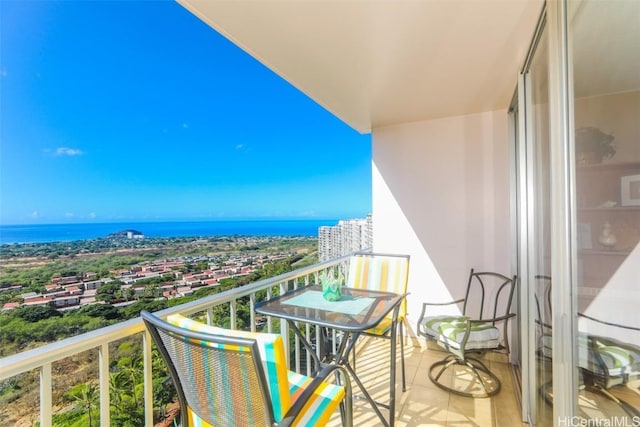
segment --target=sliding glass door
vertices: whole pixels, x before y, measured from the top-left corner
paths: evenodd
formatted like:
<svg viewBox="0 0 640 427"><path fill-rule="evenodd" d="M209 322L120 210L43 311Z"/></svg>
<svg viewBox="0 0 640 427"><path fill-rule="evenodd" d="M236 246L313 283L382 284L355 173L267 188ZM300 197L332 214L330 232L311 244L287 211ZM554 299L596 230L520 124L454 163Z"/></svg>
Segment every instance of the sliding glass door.
<svg viewBox="0 0 640 427"><path fill-rule="evenodd" d="M570 1L568 18L572 44L573 86L573 104L575 131L577 243L577 324L576 351L579 371L579 392L575 399L577 415L584 419L611 421L611 425L640 425L640 213L640 1Z"/></svg>
<svg viewBox="0 0 640 427"><path fill-rule="evenodd" d="M518 260L521 283L521 312L526 314L521 331L523 338L523 377L524 394L527 401L523 407L527 413L525 419L541 426L553 426L553 399L545 399L546 391L552 389L552 363L550 279L551 274L550 219L550 182L548 73L547 36L543 24L536 37L531 56L520 82L519 98L520 126L517 163L518 203L520 254Z"/></svg>
<svg viewBox="0 0 640 427"><path fill-rule="evenodd" d="M561 0L548 3L521 77L518 92L518 138L515 159L518 265L521 281L523 396L524 419L538 426L567 425L640 425L640 193L640 1L591 1Z"/></svg>

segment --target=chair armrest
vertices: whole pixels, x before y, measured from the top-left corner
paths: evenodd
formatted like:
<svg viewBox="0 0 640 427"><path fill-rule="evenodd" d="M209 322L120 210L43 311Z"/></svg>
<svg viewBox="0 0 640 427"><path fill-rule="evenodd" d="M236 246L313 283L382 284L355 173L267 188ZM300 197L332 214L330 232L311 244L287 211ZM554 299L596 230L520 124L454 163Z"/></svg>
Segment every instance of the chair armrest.
<svg viewBox="0 0 640 427"><path fill-rule="evenodd" d="M552 329L552 325L545 322L538 320L533 321L538 325L542 326L541 327L541 329Z"/></svg>
<svg viewBox="0 0 640 427"><path fill-rule="evenodd" d="M464 299L458 299L458 300L440 303L423 302L422 307L421 313L418 320L417 324L418 334L423 336L427 336L426 331L423 330L422 324L426 314L427 306L445 306L449 305L458 304L464 302Z"/></svg>
<svg viewBox="0 0 640 427"><path fill-rule="evenodd" d="M464 302L464 299L460 299L452 301L438 303L434 302L423 302L423 307L428 306L442 306L456 304Z"/></svg>
<svg viewBox="0 0 640 427"><path fill-rule="evenodd" d="M636 327L618 324L611 322L604 321L584 314L582 313L578 313L578 316L581 317L594 321L598 323L619 328L627 329L629 330L640 331L640 328Z"/></svg>
<svg viewBox="0 0 640 427"><path fill-rule="evenodd" d="M321 384L325 382L332 373L337 373L340 377L340 384L345 387L345 416L347 421L346 425L352 425L352 394L351 385L348 373L346 369L339 365L327 365L319 371L313 380L291 407L284 416L282 420L279 424L281 426L289 426L293 424L308 401Z"/></svg>
<svg viewBox="0 0 640 427"><path fill-rule="evenodd" d="M472 324L489 323L494 324L501 321L506 321L511 318L516 316L516 314L514 313L510 313L505 315L494 318L479 319L477 320L473 319L469 319L469 323Z"/></svg>
<svg viewBox="0 0 640 427"><path fill-rule="evenodd" d="M494 318L484 319L468 319L466 322L466 327L464 336L460 345L460 348L463 353L466 351L466 344L469 338L471 330L472 325L477 324L489 324L494 325L498 322L505 322L504 331L504 341L506 344L507 325L509 319L517 315L514 313L510 313L505 315ZM508 345L506 347L508 350Z"/></svg>

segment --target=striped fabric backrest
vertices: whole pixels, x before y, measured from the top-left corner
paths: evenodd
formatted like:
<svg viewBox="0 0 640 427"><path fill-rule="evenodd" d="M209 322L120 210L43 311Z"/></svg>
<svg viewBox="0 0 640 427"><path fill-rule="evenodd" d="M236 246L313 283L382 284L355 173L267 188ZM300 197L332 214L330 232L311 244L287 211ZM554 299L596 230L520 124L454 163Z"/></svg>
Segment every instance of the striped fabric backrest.
<svg viewBox="0 0 640 427"><path fill-rule="evenodd" d="M168 323L190 330L215 335L251 339L256 340L269 390L275 422L280 422L291 405L291 399L289 391L288 374L286 359L282 337L276 334L258 333L225 329L207 325L177 314L167 317ZM250 399L254 398L255 391L247 390L246 396L232 395L227 387L229 404L229 411L248 411ZM212 387L214 382L223 382L228 381L226 375L235 373L224 372L227 366L220 366L219 372L214 375L210 372L200 372L207 376L212 375L209 379ZM211 342L206 345L213 347L224 348L225 344ZM198 362L198 356L192 355L194 362L204 366L203 362ZM197 423L191 423L195 425L207 426L207 424ZM248 402L241 402L245 397ZM243 350L236 346L235 350ZM194 417L191 412L189 417ZM244 369L250 369L249 365ZM233 369L243 369L237 367Z"/></svg>
<svg viewBox="0 0 640 427"><path fill-rule="evenodd" d="M362 254L357 254L350 257L349 268L349 272L346 282L347 287L385 291L403 294L407 292L409 257L402 255ZM399 314L403 318L406 314L406 300L403 301Z"/></svg>

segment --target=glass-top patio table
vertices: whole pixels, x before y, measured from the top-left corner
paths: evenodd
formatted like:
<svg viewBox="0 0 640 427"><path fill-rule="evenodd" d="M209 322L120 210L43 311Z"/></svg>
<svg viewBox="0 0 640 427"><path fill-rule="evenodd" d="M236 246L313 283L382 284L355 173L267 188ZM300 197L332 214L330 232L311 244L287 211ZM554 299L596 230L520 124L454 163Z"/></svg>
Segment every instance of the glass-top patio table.
<svg viewBox="0 0 640 427"><path fill-rule="evenodd" d="M317 371L324 365L331 363L339 364L345 367L385 426L393 426L395 409L395 373L397 317L400 303L405 296L389 292L376 291L364 289L342 288L342 297L339 301L331 302L323 299L321 286L311 285L292 290L280 296L256 304L255 311L259 314L285 319L314 360ZM390 312L393 312L393 322L391 330L390 400L388 405L374 401L358 377L349 360L349 355L361 333L376 327ZM335 354L325 354L321 359L295 322L301 322L339 331L343 334ZM384 416L378 407L383 407L389 409L389 421ZM320 336L326 337L327 333Z"/></svg>

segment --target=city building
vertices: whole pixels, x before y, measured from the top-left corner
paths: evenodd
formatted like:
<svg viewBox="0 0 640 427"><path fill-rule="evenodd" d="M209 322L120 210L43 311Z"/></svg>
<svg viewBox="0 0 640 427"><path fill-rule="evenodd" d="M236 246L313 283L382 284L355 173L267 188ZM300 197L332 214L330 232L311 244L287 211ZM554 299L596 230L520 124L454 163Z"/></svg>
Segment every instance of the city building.
<svg viewBox="0 0 640 427"><path fill-rule="evenodd" d="M318 232L318 248L319 260L323 261L364 249L371 248L373 243L372 228L372 217L370 213L365 219L356 219L340 220L336 226L320 226Z"/></svg>

